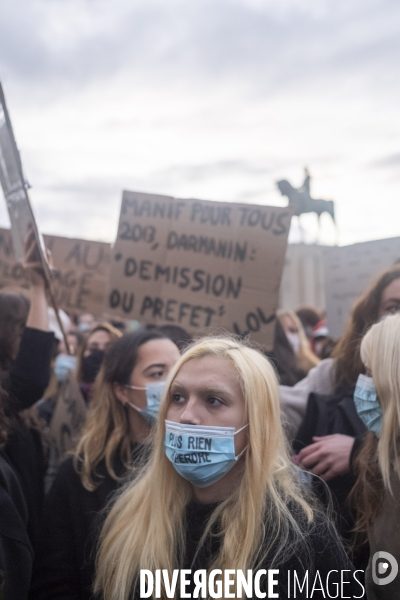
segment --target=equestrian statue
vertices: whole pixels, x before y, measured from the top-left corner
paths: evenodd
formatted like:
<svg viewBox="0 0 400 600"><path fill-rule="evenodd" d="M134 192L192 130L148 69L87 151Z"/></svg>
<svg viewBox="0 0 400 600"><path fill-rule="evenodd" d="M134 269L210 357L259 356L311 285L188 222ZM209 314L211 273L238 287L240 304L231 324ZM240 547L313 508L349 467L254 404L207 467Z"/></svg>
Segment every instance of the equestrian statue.
<svg viewBox="0 0 400 600"><path fill-rule="evenodd" d="M307 168L305 168L305 178L302 186L297 189L292 186L288 180L281 180L276 182L277 187L283 196L287 196L289 202L289 206L293 206L295 209L295 216L300 217L301 214L308 213L316 213L319 220L322 213L327 212L331 217L336 226L334 211L334 202L331 200L315 199L310 196L310 181L311 177Z"/></svg>

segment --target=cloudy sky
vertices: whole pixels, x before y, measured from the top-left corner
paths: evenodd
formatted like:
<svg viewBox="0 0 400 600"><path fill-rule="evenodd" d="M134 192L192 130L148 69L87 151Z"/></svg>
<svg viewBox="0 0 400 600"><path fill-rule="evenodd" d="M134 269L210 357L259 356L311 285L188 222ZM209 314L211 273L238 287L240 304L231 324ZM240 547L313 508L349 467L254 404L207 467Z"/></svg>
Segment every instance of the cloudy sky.
<svg viewBox="0 0 400 600"><path fill-rule="evenodd" d="M296 187L302 184L304 165L311 169L313 197L335 200L340 244L400 235L400 3L396 0L110 0L5 0L0 3L0 73L25 171L32 188L31 197L40 227L45 233L110 241L115 237L122 189L204 199L280 205L286 204L274 182L286 178ZM320 240L332 244L337 237L327 214L322 219ZM316 239L316 217L305 216L303 222L309 240ZM0 204L0 226L9 225L4 203ZM291 240L299 239L298 223L293 223Z"/></svg>

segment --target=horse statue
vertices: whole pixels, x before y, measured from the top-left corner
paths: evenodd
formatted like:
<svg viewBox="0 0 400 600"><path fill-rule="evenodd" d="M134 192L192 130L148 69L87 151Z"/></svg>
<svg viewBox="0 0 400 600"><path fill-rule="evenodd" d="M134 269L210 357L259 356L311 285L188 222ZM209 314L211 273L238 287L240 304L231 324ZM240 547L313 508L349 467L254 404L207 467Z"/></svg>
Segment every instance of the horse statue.
<svg viewBox="0 0 400 600"><path fill-rule="evenodd" d="M336 226L334 211L334 202L331 200L315 199L310 196L310 176L308 170L305 168L305 179L303 185L297 189L292 186L288 180L282 180L275 182L282 195L288 197L289 205L295 207L295 215L299 217L301 214L308 213L316 213L319 220L322 213L327 212L331 217Z"/></svg>

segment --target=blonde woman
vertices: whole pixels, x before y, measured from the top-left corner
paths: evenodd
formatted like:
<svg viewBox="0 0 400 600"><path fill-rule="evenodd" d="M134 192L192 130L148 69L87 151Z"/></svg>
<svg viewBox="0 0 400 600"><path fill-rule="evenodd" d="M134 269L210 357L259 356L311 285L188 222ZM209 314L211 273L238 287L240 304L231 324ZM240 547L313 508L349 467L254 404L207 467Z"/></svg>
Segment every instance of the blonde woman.
<svg viewBox="0 0 400 600"><path fill-rule="evenodd" d="M273 589L283 598L293 586L293 581L288 581L288 571L294 572L303 580L308 568L310 581L318 570L325 586L328 570L349 569L347 579L353 581L344 589L362 591L353 578L352 569L335 531L308 503L289 458L280 420L280 408L276 375L268 360L257 351L231 339L222 337L201 339L186 351L170 373L162 399L152 454L147 465L121 495L110 512L102 531L95 590L105 600L126 600L140 597L140 570L167 570L170 583L175 569L207 570L220 569L246 570L279 569L278 583ZM192 593L196 581L192 578L185 592ZM297 590L297 598L304 598L306 592ZM260 586L267 591L266 576ZM315 591L313 598L327 597ZM331 585L338 575L331 574ZM162 597L167 597L162 585Z"/></svg>
<svg viewBox="0 0 400 600"><path fill-rule="evenodd" d="M283 309L277 310L277 316L283 328L287 338L295 354L297 362L297 367L303 371L306 376L310 369L318 365L320 361L318 357L313 353L310 347L310 344L300 320L294 311Z"/></svg>
<svg viewBox="0 0 400 600"><path fill-rule="evenodd" d="M148 444L150 431L157 415L161 393L168 372L181 356L177 346L158 330L143 330L123 335L107 352L100 372L97 378L84 429L74 455L61 465L46 501L42 522L40 545L35 566L31 596L36 600L68 598L87 600L92 597L92 590L94 567L92 557L97 538L97 518L115 491L122 483L130 468L139 461Z"/></svg>
<svg viewBox="0 0 400 600"><path fill-rule="evenodd" d="M368 430L363 447L357 459L359 474L352 496L354 505L358 513L357 532L367 534L370 546L370 560L366 573L366 583L369 600L397 600L400 596L400 576L396 574L396 563L400 565L400 451L399 446L400 432L400 315L389 317L372 327L362 340L361 347L361 357L368 375L360 375L355 391L354 399L358 413ZM392 562L387 556L376 557L377 552L389 553L396 559Z"/></svg>

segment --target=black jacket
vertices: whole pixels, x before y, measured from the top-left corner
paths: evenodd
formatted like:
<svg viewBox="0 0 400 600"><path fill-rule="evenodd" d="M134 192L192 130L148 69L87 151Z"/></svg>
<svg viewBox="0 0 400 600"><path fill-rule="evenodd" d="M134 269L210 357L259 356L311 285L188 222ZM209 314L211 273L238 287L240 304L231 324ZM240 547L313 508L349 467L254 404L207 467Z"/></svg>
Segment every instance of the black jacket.
<svg viewBox="0 0 400 600"><path fill-rule="evenodd" d="M297 520L309 542L310 556L308 562L304 552L294 548L291 556L284 563L273 565L271 559L261 559L261 566L256 570L273 568L279 571L275 576L278 582L273 591L279 594L279 599L294 598L301 600L308 598L316 600L329 597L344 598L354 597L363 598L363 587L359 584L354 576L354 567L347 557L336 530L321 517L317 518L313 525L306 525L304 517L299 517ZM199 549L199 543L205 529L207 521L217 504L204 505L191 502L187 507L185 516L186 534L186 545L183 563L179 568L193 571L209 569L212 561L219 549L221 540L216 529L213 534L207 537L203 545ZM268 599L267 577L261 577L260 589ZM191 575L186 575L190 582L185 591L193 598L194 585ZM336 595L341 586L341 571L346 571L343 579L349 583L343 585L343 596ZM308 576L308 581L302 591L295 581L294 571L301 585ZM138 589L135 595L135 600L139 600L140 596ZM267 528L264 536L268 540L269 533ZM317 581L314 592L312 590L315 581ZM257 597L253 588L253 598ZM182 597L178 590L177 598ZM273 550L270 555L275 558ZM234 585L230 591L236 590ZM253 569L253 578L256 573ZM320 581L323 587L321 591Z"/></svg>
<svg viewBox="0 0 400 600"><path fill-rule="evenodd" d="M50 377L50 367L54 342L54 333L26 327L23 333L18 355L10 372L2 374L2 385L9 395L9 409L16 422L18 412L31 407L37 401L42 398ZM39 433L20 424L10 436L4 449L6 455L18 475L28 508L28 532L33 543L36 538L39 519L43 503L44 493L43 483L45 471L45 462Z"/></svg>
<svg viewBox="0 0 400 600"><path fill-rule="evenodd" d="M34 600L87 600L92 597L91 590L94 573L94 556L98 537L106 512L106 507L121 483L111 478L106 469L104 460L97 466L94 480L100 484L91 492L85 489L73 465L73 460L71 456L61 464L52 487L46 498L40 533L40 542L35 560L33 580L30 598ZM117 455L113 464L116 474L120 477L126 476L126 470ZM133 448L135 458L140 455L140 447Z"/></svg>
<svg viewBox="0 0 400 600"><path fill-rule="evenodd" d="M51 372L50 368L54 345L55 338L53 332L47 332L32 328L26 327L23 332L17 357L12 367L3 379L2 385L10 395L14 410L18 411L29 408L36 402L41 399L46 388L49 382Z"/></svg>
<svg viewBox="0 0 400 600"><path fill-rule="evenodd" d="M28 513L26 504L19 480L2 450L0 448L0 598L7 600L24 600L28 597L28 593L31 576L33 558L33 554L26 528L28 517Z"/></svg>
<svg viewBox="0 0 400 600"><path fill-rule="evenodd" d="M333 396L326 396L315 394L310 394L308 402L306 414L293 444L294 453L298 454L301 449L313 443L313 436L324 436L338 433L350 436L355 438L350 460L351 468L354 458L361 446L367 428L358 416L351 391ZM336 477L327 482L327 487L317 478L314 478L313 485L314 491L322 502L327 506L332 499L336 518L336 524L341 535L347 542L351 543L355 521L355 515L349 501L349 495L356 480L352 467L348 473ZM361 569L365 569L368 562L369 551L367 546L356 551L353 556L354 565ZM330 494L326 493L328 487Z"/></svg>

